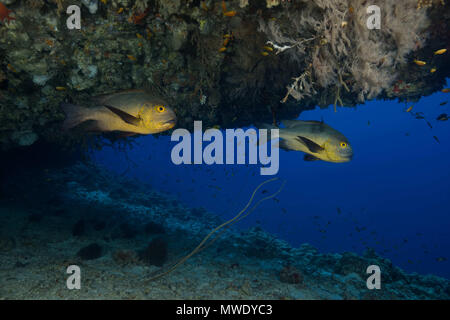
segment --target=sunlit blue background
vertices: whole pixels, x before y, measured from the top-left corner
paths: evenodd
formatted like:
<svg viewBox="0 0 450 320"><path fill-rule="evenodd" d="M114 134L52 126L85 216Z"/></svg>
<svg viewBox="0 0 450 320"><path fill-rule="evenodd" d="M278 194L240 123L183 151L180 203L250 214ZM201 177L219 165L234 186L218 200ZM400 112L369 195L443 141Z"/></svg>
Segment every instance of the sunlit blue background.
<svg viewBox="0 0 450 320"><path fill-rule="evenodd" d="M441 107L440 103L448 100L449 94L437 93L432 96L423 98L417 103L402 103L382 101L375 101L353 108L338 108L337 114L331 109L302 112L300 120L323 120L347 136L353 147L355 155L352 162L343 164L319 162L304 162L302 153L280 151L280 170L278 176L287 181L285 188L276 199L265 202L254 212L238 225L243 228L259 226L296 246L306 241L324 252L354 251L361 253L368 247L374 248L381 255L389 258L396 264L409 272L432 273L450 278L450 263L447 259L450 251L450 161L450 122L440 122L435 119L440 113L450 113L450 103ZM170 136L155 137L146 136L136 139L137 145L127 152L128 160L124 153L108 148L94 154L95 159L107 168L151 184L154 188L171 194L192 207L203 207L225 218L230 218L243 208L254 188L269 177L259 176L259 165L241 165L173 165L170 156L172 147L177 143L170 141ZM433 128L429 127L425 120L413 118L412 112L422 112ZM268 192L274 192L280 184L274 183L266 188ZM408 114L405 109L412 105L414 109ZM432 136L439 138L439 144Z"/></svg>

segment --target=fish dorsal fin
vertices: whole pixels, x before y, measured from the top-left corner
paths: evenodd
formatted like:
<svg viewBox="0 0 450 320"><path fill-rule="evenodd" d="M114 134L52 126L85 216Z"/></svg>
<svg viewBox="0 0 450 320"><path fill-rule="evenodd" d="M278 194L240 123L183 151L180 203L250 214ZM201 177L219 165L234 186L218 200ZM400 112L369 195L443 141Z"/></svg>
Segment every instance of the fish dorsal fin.
<svg viewBox="0 0 450 320"><path fill-rule="evenodd" d="M314 161L319 161L320 159L314 156L309 154L305 154L304 157L304 161L309 161L307 162Z"/></svg>
<svg viewBox="0 0 450 320"><path fill-rule="evenodd" d="M281 121L286 128L293 128L298 126L302 124L301 120L300 122L295 120L283 120Z"/></svg>
<svg viewBox="0 0 450 320"><path fill-rule="evenodd" d="M308 149L309 151L314 153L318 153L324 150L324 148L319 145L311 140L307 138L300 136L298 136L297 139L299 141L305 145Z"/></svg>
<svg viewBox="0 0 450 320"><path fill-rule="evenodd" d="M322 124L321 125L325 124L324 123L322 118L322 121L312 120L305 121L305 123Z"/></svg>
<svg viewBox="0 0 450 320"><path fill-rule="evenodd" d="M141 89L127 89L129 90L124 90L117 92L103 94L93 97L92 99L95 103L102 104L108 103L107 101L121 96L121 95L134 93L135 94L145 94L146 92L145 90Z"/></svg>
<svg viewBox="0 0 450 320"><path fill-rule="evenodd" d="M117 108L111 106L105 105L105 107L120 117L123 121L127 123L135 126L139 126L141 123L141 119L134 116Z"/></svg>
<svg viewBox="0 0 450 320"><path fill-rule="evenodd" d="M288 128L295 128L301 126L303 126L309 124L316 124L325 125L323 118L321 121L313 120L283 120L281 121L287 129Z"/></svg>

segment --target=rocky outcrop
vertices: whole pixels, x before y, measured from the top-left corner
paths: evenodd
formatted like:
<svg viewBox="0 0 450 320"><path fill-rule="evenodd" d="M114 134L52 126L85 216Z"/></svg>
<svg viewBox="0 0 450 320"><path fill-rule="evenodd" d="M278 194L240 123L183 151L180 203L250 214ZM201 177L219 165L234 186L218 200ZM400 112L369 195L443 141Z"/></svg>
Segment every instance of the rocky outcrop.
<svg viewBox="0 0 450 320"><path fill-rule="evenodd" d="M450 6L442 1L405 0L400 2L375 0L369 4L379 6L381 17L380 29L369 29L366 21L372 16L367 10L368 5L354 0L307 0L287 1L259 0L205 1L119 0L81 1L77 0L27 1L9 0L6 4L15 20L0 20L0 149L29 145L41 139L60 144L80 143L80 138L73 134L70 139L60 134L60 123L64 116L59 107L62 101L90 105L92 96L126 89L143 88L161 95L175 107L181 127L191 128L194 120L203 120L205 126L237 127L263 121L268 122L295 117L304 110L315 107L352 106L376 98L387 99L414 100L442 89L450 70L448 54L434 55L435 50L447 48L450 42L449 36ZM81 8L81 30L68 30L66 8L74 4ZM427 65L418 65L416 61L424 61Z"/></svg>

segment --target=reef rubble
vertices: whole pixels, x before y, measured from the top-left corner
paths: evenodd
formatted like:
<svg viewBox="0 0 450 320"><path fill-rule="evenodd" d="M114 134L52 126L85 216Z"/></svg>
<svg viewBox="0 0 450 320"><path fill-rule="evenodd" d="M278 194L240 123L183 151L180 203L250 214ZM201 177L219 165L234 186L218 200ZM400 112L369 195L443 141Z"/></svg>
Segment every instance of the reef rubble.
<svg viewBox="0 0 450 320"><path fill-rule="evenodd" d="M370 249L362 256L351 252L323 254L307 243L296 248L257 227L246 230L230 228L213 244L200 252L170 274L153 281L149 279L177 261L194 248L207 233L222 222L221 218L207 211L187 207L175 199L151 189L148 185L131 181L90 164L78 163L62 168L19 170L9 178L2 180L0 204L0 299L280 299L450 299L450 280L431 275L408 274ZM66 286L66 268L71 265L80 266L83 276L81 290L68 290ZM378 265L382 272L382 286L380 290L369 290L366 285L368 265Z"/></svg>

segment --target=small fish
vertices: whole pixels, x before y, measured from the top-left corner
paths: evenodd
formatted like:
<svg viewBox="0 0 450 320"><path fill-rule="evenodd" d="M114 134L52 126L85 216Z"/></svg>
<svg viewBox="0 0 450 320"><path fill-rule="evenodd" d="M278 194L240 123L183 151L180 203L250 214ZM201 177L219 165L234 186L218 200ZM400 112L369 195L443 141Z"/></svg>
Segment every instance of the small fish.
<svg viewBox="0 0 450 320"><path fill-rule="evenodd" d="M270 54L267 52L262 52L260 53L264 56L268 56Z"/></svg>
<svg viewBox="0 0 450 320"><path fill-rule="evenodd" d="M124 8L122 7L118 9L117 13L120 14L124 11Z"/></svg>
<svg viewBox="0 0 450 320"><path fill-rule="evenodd" d="M232 34L226 34L222 37L228 39L232 38Z"/></svg>
<svg viewBox="0 0 450 320"><path fill-rule="evenodd" d="M137 61L137 60L134 56L130 55L126 55L128 56L126 57L132 61Z"/></svg>
<svg viewBox="0 0 450 320"><path fill-rule="evenodd" d="M434 73L438 70L436 68L432 68L430 71L430 73Z"/></svg>
<svg viewBox="0 0 450 320"><path fill-rule="evenodd" d="M224 13L227 12L226 4L224 0L222 0L221 7L222 5L222 9Z"/></svg>
<svg viewBox="0 0 450 320"><path fill-rule="evenodd" d="M63 103L61 106L66 115L66 118L62 127L64 131L81 125L85 131L102 132L118 132L125 136L129 136L139 134L152 134L162 132L170 129L174 127L176 123L176 116L172 109L162 100L147 93L141 90L135 90L121 92L97 98L98 106L93 108L87 108L70 104Z"/></svg>
<svg viewBox="0 0 450 320"><path fill-rule="evenodd" d="M450 93L450 88L445 88L441 90L441 92L446 93Z"/></svg>
<svg viewBox="0 0 450 320"><path fill-rule="evenodd" d="M62 86L58 86L54 88L58 91L65 91L66 89L67 88Z"/></svg>
<svg viewBox="0 0 450 320"><path fill-rule="evenodd" d="M231 38L225 38L223 42L223 46L226 47L229 43Z"/></svg>
<svg viewBox="0 0 450 320"><path fill-rule="evenodd" d="M448 121L449 119L448 115L445 113L441 114L436 118L436 120L441 121Z"/></svg>
<svg viewBox="0 0 450 320"><path fill-rule="evenodd" d="M425 63L427 62L419 60L415 59L414 62L415 64L419 66L423 66L427 64Z"/></svg>
<svg viewBox="0 0 450 320"><path fill-rule="evenodd" d="M136 37L140 39L144 38L143 37L141 34L137 33L136 32Z"/></svg>
<svg viewBox="0 0 450 320"><path fill-rule="evenodd" d="M443 257L440 257L436 258L436 261L439 262L443 262L447 261L447 258Z"/></svg>
<svg viewBox="0 0 450 320"><path fill-rule="evenodd" d="M446 49L441 49L436 51L435 50L434 55L439 55L443 54L448 50Z"/></svg>
<svg viewBox="0 0 450 320"><path fill-rule="evenodd" d="M347 138L339 132L326 124L322 122L316 121L285 120L281 122L285 125L285 128L278 128L272 125L263 125L263 128L279 129L280 147L285 150L291 150L300 151L305 152L304 161L315 161L320 160L337 163L347 162L351 161L353 154L352 148ZM259 144L266 143L262 139Z"/></svg>
<svg viewBox="0 0 450 320"><path fill-rule="evenodd" d="M369 120L367 124L369 127L371 123L370 122Z"/></svg>
<svg viewBox="0 0 450 320"><path fill-rule="evenodd" d="M218 50L220 53L227 51L226 50L228 49L225 47L223 47Z"/></svg>
<svg viewBox="0 0 450 320"><path fill-rule="evenodd" d="M340 208L338 206L337 211L337 213L340 215L342 212Z"/></svg>
<svg viewBox="0 0 450 320"><path fill-rule="evenodd" d="M17 71L11 64L7 64L7 69L14 73L17 73Z"/></svg>
<svg viewBox="0 0 450 320"><path fill-rule="evenodd" d="M407 113L411 111L413 108L413 106L411 106L404 111L407 112Z"/></svg>
<svg viewBox="0 0 450 320"><path fill-rule="evenodd" d="M264 46L263 49L267 51L273 52L274 49L273 48L268 46Z"/></svg>
<svg viewBox="0 0 450 320"><path fill-rule="evenodd" d="M225 13L224 11L224 16L231 17L235 16L237 13L236 11L226 11Z"/></svg>
<svg viewBox="0 0 450 320"><path fill-rule="evenodd" d="M48 46L53 47L54 45L54 41L50 39L46 39L45 41Z"/></svg>
<svg viewBox="0 0 450 320"><path fill-rule="evenodd" d="M427 125L432 129L433 128L431 124L429 123L431 122L426 121Z"/></svg>
<svg viewBox="0 0 450 320"><path fill-rule="evenodd" d="M433 136L433 138L434 138L436 142L440 144L440 142L438 138L439 137Z"/></svg>
<svg viewBox="0 0 450 320"><path fill-rule="evenodd" d="M441 102L440 105L441 106L443 106L447 104L449 102L447 101L443 101L445 102Z"/></svg>
<svg viewBox="0 0 450 320"><path fill-rule="evenodd" d="M416 114L415 119L425 119L425 117L421 115L417 115Z"/></svg>

